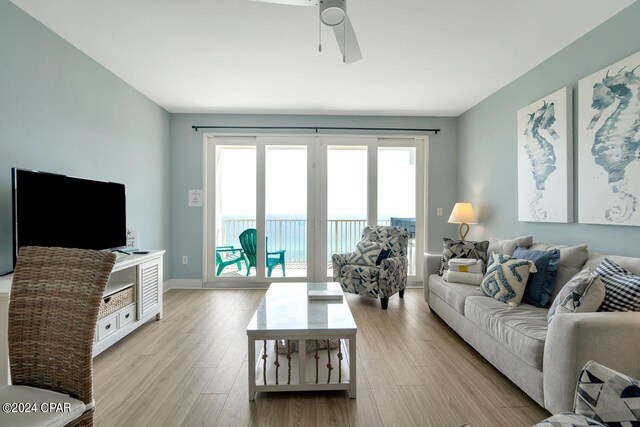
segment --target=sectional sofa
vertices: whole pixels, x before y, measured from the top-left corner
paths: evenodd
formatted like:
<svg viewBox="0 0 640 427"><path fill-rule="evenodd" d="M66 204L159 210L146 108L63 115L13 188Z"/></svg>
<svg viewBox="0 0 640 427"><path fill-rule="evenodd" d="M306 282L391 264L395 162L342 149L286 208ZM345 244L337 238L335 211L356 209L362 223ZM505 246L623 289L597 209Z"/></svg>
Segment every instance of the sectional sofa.
<svg viewBox="0 0 640 427"><path fill-rule="evenodd" d="M483 295L477 286L447 282L438 274L441 255L425 254L425 279L424 296L431 310L500 371L538 403L553 414L572 410L577 377L583 366L591 360L635 378L640 377L640 312L559 314L548 325L547 318L547 309L524 304L514 307ZM546 250L556 247L560 250L560 260L553 298L571 277L585 267L593 269L604 259L605 255L588 252L586 245L574 246L557 245L537 242L531 245L529 249ZM634 274L640 275L640 258L606 256ZM503 242L491 242L494 248L504 246Z"/></svg>

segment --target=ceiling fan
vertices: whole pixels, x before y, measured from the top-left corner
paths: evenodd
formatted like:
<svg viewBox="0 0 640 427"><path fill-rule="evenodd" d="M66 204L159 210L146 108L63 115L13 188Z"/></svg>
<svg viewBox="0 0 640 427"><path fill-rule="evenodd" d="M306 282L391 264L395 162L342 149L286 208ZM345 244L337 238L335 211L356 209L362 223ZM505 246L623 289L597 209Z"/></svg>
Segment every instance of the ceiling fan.
<svg viewBox="0 0 640 427"><path fill-rule="evenodd" d="M358 61L362 59L362 54L352 25L347 14L346 7L346 0L252 0L260 2L299 6L319 6L319 17L321 23L333 28L340 50L342 54L344 63L349 64ZM322 51L322 45L320 41L319 51Z"/></svg>

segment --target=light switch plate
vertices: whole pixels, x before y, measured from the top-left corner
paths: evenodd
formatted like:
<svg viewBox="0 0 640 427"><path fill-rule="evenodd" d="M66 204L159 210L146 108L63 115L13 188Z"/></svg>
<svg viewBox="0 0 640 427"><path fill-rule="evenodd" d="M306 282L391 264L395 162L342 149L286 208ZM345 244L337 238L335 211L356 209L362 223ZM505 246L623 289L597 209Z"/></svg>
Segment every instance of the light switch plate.
<svg viewBox="0 0 640 427"><path fill-rule="evenodd" d="M202 190L189 190L188 205L190 207L201 207L203 206L202 197Z"/></svg>

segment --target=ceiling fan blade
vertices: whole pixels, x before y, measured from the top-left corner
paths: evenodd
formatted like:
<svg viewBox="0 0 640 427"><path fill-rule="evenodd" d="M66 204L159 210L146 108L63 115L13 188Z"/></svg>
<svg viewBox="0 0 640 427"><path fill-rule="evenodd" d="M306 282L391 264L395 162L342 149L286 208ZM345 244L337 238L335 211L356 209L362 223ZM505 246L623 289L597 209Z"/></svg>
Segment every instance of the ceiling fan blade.
<svg viewBox="0 0 640 427"><path fill-rule="evenodd" d="M287 5L302 6L318 6L318 0L253 0L251 1L259 2L279 4Z"/></svg>
<svg viewBox="0 0 640 427"><path fill-rule="evenodd" d="M342 25L334 26L334 33L343 56L343 60L347 65L358 61L363 58L353 27L347 14Z"/></svg>

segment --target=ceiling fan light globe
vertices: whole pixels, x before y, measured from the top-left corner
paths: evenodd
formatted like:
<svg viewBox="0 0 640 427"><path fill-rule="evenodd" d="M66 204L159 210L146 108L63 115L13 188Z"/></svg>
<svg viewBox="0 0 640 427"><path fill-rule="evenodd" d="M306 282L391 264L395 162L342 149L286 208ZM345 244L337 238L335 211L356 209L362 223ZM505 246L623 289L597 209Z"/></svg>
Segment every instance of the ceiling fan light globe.
<svg viewBox="0 0 640 427"><path fill-rule="evenodd" d="M320 15L323 23L328 26L335 26L339 25L343 23L346 15L346 8L344 0L325 0L320 2Z"/></svg>

